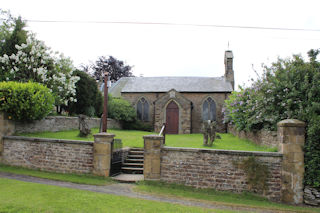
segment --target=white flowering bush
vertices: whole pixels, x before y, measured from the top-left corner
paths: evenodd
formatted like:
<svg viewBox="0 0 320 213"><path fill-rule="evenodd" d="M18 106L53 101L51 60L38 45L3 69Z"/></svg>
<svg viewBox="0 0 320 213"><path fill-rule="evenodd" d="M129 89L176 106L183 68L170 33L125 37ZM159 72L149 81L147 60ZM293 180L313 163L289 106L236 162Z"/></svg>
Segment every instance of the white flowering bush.
<svg viewBox="0 0 320 213"><path fill-rule="evenodd" d="M75 84L80 78L72 75L74 70L71 60L50 50L43 42L38 40L32 35L27 40L26 44L16 45L17 53L9 56L5 54L0 57L0 81L13 81L26 82L30 81L42 83L48 87L53 93L55 97L55 104L60 105L62 104L67 105L68 101L72 102L76 102L75 95L76 95Z"/></svg>

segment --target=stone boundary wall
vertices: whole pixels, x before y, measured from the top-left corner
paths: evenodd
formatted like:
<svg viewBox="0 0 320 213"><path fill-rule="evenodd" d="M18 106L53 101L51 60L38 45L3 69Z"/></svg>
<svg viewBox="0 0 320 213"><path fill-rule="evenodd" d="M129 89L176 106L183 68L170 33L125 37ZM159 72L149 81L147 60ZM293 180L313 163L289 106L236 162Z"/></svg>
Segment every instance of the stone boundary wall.
<svg viewBox="0 0 320 213"><path fill-rule="evenodd" d="M79 122L78 117L55 116L54 116L49 116L41 120L28 123L16 122L15 123L15 132L18 133L26 133L39 132L46 131L55 132L65 130L78 129L79 125ZM89 118L85 120L87 121L89 128L99 127L100 125L100 118ZM108 119L108 128L114 128L121 129L121 126L119 122L113 119Z"/></svg>
<svg viewBox="0 0 320 213"><path fill-rule="evenodd" d="M3 139L3 144L2 163L7 165L18 166L49 171L67 173L91 173L93 169L93 142L80 141L37 138L24 137L20 136L5 136Z"/></svg>
<svg viewBox="0 0 320 213"><path fill-rule="evenodd" d="M272 131L262 130L255 132L250 132L242 130L243 131L239 131L232 125L228 124L227 132L232 134L240 138L249 140L259 145L267 146L272 147L276 147L279 149L280 149L280 145L278 140L277 137L277 133L276 131Z"/></svg>
<svg viewBox="0 0 320 213"><path fill-rule="evenodd" d="M262 195L272 200L277 201L281 200L281 187L282 183L281 176L283 154L279 153L238 151L202 149L165 147L161 149L161 174L160 180L171 183L176 183L199 188L213 188L219 190L231 191L236 192L250 191L246 179L246 175L243 170L237 167L234 162L240 162L250 156L255 156L258 161L269 167L270 175L267 181L268 187L266 194Z"/></svg>
<svg viewBox="0 0 320 213"><path fill-rule="evenodd" d="M3 136L2 163L7 165L18 166L34 169L39 169L44 171L48 171L64 173L92 173L94 168L93 167L94 152L93 147L94 142L90 141L66 140L39 138L35 138L20 136ZM129 152L130 148L126 147L119 150L114 150L121 153L123 161L124 161Z"/></svg>

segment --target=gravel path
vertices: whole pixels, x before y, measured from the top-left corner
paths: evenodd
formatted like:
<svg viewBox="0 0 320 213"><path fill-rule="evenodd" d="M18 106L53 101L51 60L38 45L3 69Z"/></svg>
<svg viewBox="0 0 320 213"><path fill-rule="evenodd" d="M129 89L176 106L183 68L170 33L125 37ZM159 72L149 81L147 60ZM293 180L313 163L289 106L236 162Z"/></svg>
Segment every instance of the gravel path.
<svg viewBox="0 0 320 213"><path fill-rule="evenodd" d="M40 178L23 175L20 175L3 172L0 172L0 178L5 178L28 182L64 187L89 191L103 193L142 199L155 201L164 202L189 206L213 209L222 209L238 211L257 212L265 212L269 213L278 212L280 211L265 210L267 209L250 208L234 206L223 205L217 204L210 202L203 202L192 200L182 199L162 196L158 196L136 192L134 190L133 192L134 184L117 183L105 186L99 186L82 184L78 184L67 182L58 181Z"/></svg>

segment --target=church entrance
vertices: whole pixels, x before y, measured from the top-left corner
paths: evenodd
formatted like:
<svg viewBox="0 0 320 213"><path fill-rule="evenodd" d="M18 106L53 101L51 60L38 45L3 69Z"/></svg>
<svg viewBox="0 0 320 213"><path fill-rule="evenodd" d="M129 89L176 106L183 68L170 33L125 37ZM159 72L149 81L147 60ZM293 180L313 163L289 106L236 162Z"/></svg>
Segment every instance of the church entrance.
<svg viewBox="0 0 320 213"><path fill-rule="evenodd" d="M177 104L173 101L171 101L168 105L166 109L166 134L178 134L179 130L179 108Z"/></svg>

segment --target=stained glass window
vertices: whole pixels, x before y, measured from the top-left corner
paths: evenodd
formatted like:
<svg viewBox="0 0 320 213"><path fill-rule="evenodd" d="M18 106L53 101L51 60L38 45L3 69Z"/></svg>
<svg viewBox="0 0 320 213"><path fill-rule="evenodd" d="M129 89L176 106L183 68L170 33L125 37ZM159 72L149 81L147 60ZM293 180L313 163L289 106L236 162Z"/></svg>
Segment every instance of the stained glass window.
<svg viewBox="0 0 320 213"><path fill-rule="evenodd" d="M144 121L148 121L149 119L149 106L148 102L144 99L146 98L142 98L138 101L137 106L137 116L139 120Z"/></svg>
<svg viewBox="0 0 320 213"><path fill-rule="evenodd" d="M210 97L206 99L203 104L203 120L207 120L216 121L216 105L214 101L214 100Z"/></svg>

